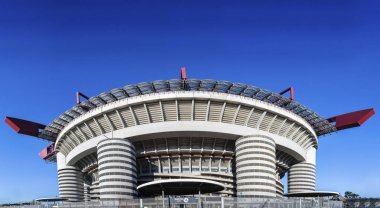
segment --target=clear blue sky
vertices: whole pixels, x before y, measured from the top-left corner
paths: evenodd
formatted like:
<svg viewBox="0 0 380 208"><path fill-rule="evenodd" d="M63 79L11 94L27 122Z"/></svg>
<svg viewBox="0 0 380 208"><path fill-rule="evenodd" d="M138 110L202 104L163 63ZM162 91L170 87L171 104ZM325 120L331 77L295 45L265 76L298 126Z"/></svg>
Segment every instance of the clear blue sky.
<svg viewBox="0 0 380 208"><path fill-rule="evenodd" d="M189 78L222 79L254 85L278 92L291 85L295 87L296 100L327 117L356 110L373 107L380 111L380 63L380 28L379 1L257 1L116 1L83 0L77 1L36 1L2 0L0 4L0 116L2 120L6 115L28 119L46 124L75 104L75 92L79 90L90 96L118 87L143 81L178 78L180 66L187 66ZM380 196L379 115L375 116L362 127L348 130L320 138L317 156L317 189L342 192L350 190L364 196ZM0 122L0 202L25 201L40 197L50 197L58 195L56 167L41 160L37 153L49 143L31 137L15 134L5 123Z"/></svg>

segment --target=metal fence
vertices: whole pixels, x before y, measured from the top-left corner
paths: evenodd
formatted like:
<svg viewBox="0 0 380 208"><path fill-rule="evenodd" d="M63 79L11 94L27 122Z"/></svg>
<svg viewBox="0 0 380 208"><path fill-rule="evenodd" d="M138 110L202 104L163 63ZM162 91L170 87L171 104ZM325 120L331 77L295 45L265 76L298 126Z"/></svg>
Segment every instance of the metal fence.
<svg viewBox="0 0 380 208"><path fill-rule="evenodd" d="M380 208L380 198L360 198L356 199L347 199L347 201L345 203L345 207L348 208Z"/></svg>
<svg viewBox="0 0 380 208"><path fill-rule="evenodd" d="M171 198L147 198L127 200L107 201L79 202L75 203L65 202L60 204L48 205L32 205L10 206L5 207L18 208L343 208L343 203L339 201L333 201L329 200L312 198L294 199L268 199L246 198L218 197L201 197L200 199L197 197L175 197Z"/></svg>

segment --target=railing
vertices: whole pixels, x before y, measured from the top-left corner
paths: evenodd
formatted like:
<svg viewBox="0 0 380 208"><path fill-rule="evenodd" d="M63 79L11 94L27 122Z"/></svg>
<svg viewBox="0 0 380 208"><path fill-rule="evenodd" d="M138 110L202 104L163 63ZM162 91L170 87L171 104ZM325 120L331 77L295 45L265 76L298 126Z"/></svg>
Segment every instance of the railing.
<svg viewBox="0 0 380 208"><path fill-rule="evenodd" d="M222 197L200 197L200 201L198 197L175 197L171 198L165 198L163 201L162 198L146 198L126 200L104 201L80 202L65 202L60 204L50 205L31 205L9 206L3 206L9 208L343 208L343 203L339 201L332 201L323 199L311 198L293 199L272 199L244 198ZM0 208L4 208L1 205Z"/></svg>
<svg viewBox="0 0 380 208"><path fill-rule="evenodd" d="M347 199L347 201L345 203L345 207L348 208L380 208L380 198L360 198L356 199Z"/></svg>

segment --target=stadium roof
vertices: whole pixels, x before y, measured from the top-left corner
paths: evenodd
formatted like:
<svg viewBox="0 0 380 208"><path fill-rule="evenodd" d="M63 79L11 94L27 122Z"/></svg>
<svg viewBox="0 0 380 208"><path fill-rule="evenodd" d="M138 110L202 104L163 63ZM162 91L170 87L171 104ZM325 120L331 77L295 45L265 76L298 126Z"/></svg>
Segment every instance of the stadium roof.
<svg viewBox="0 0 380 208"><path fill-rule="evenodd" d="M145 82L134 85L128 85L122 88L114 89L108 92L105 92L84 101L68 110L57 118L40 132L38 137L52 141L55 141L62 129L70 122L77 117L97 107L123 99L146 94L173 91L204 91L224 93L238 95L251 98L275 105L296 114L306 120L313 128L318 136L330 133L337 131L336 127L327 120L305 106L279 94L258 87L226 81L189 79L187 80L175 79L173 80L161 80L150 82Z"/></svg>

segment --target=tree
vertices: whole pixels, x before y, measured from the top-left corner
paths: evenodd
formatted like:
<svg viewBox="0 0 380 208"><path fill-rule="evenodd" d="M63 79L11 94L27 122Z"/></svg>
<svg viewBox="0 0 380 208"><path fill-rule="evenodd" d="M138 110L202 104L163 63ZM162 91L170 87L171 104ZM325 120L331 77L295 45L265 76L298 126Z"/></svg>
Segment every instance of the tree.
<svg viewBox="0 0 380 208"><path fill-rule="evenodd" d="M344 195L345 198L348 199L357 199L361 197L357 194L350 191L346 191Z"/></svg>

